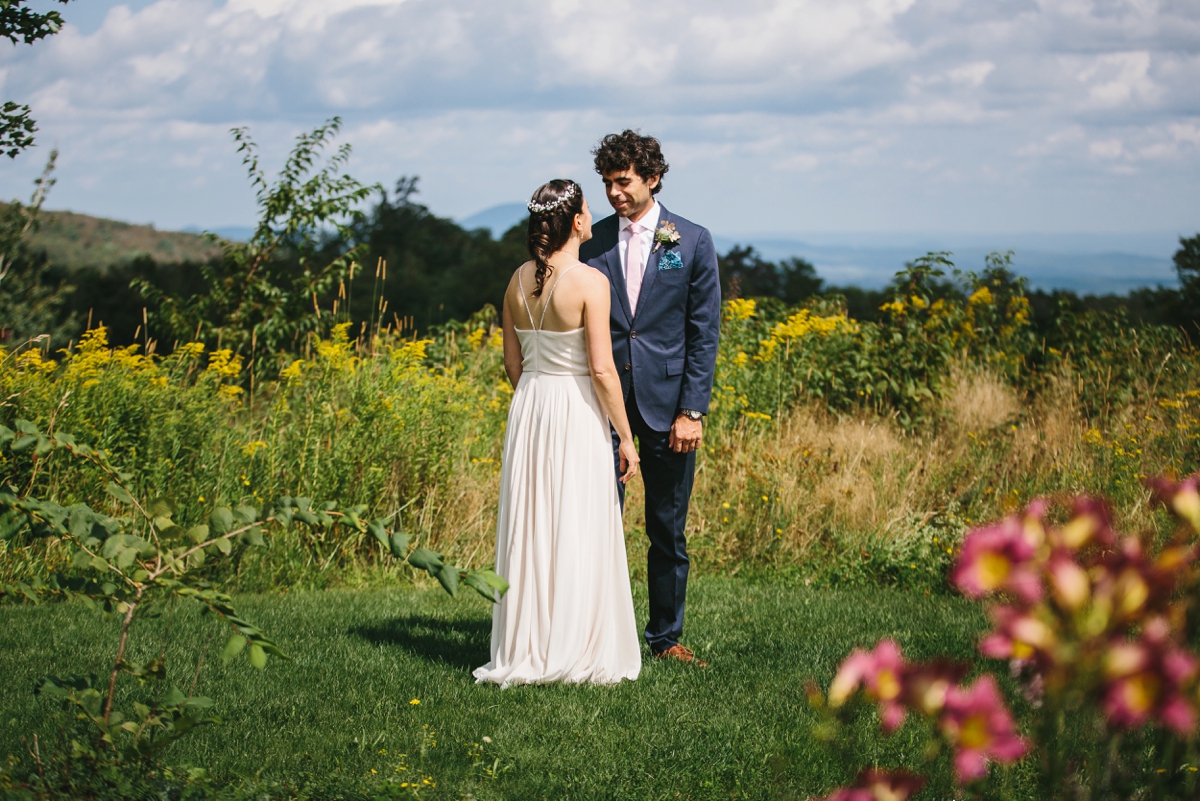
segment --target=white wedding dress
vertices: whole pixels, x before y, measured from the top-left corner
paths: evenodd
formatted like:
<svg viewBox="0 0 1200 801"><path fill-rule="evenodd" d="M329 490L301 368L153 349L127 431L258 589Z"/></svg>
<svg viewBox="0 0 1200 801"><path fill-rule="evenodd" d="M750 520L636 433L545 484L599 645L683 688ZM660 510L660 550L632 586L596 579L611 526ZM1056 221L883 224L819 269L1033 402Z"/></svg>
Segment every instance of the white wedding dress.
<svg viewBox="0 0 1200 801"><path fill-rule="evenodd" d="M546 331L533 322L521 283L522 301L532 329L516 329L522 352L522 373L511 402L504 444L497 530L496 572L507 579L511 587L494 609L490 662L472 673L478 681L508 685L557 682L610 684L638 678L641 664L640 644L636 629L620 509L614 478L610 426L591 381L583 329L562 332ZM563 272L551 289L541 316L543 322L557 284L573 267Z"/></svg>

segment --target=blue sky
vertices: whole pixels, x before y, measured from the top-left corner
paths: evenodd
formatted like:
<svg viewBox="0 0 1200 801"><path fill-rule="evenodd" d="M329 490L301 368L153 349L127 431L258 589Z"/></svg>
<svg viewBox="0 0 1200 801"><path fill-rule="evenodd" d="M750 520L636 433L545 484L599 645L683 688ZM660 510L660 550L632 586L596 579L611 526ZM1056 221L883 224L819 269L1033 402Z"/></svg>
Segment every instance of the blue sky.
<svg viewBox="0 0 1200 801"><path fill-rule="evenodd" d="M254 201L227 130L249 124L271 166L279 163L296 133L338 113L355 150L351 173L389 186L402 174L421 175L421 199L439 214L458 217L522 198L548 177L574 176L604 209L588 150L606 132L630 126L660 137L671 165L662 199L666 205L728 236L940 232L959 234L1156 232L1164 241L1200 230L1200 2L1185 0L662 0L655 2L558 0L78 0L62 9L68 24L60 35L32 47L0 44L0 95L33 105L41 127L38 149L0 165L0 196L25 195L51 144L61 148L59 180L48 205L171 228L249 224Z"/></svg>

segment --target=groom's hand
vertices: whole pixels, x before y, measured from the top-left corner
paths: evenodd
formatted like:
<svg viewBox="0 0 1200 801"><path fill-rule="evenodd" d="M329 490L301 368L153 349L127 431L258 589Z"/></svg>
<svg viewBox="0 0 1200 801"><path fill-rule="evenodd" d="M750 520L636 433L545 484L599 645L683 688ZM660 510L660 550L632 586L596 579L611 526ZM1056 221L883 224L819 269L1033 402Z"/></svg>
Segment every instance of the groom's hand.
<svg viewBox="0 0 1200 801"><path fill-rule="evenodd" d="M675 419L670 432L669 445L672 450L678 453L689 453L698 449L701 443L703 424L701 420L693 420L681 414Z"/></svg>

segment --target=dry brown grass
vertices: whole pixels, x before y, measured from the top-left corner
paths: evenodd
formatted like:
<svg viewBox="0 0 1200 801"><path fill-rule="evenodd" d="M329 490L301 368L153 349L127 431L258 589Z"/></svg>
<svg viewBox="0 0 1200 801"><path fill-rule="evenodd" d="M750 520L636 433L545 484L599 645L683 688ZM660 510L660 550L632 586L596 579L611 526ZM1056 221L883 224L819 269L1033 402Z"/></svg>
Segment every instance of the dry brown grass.
<svg viewBox="0 0 1200 801"><path fill-rule="evenodd" d="M956 365L951 372L948 390L943 400L943 408L951 422L964 431L980 432L996 428L1014 419L1021 409L1015 391L995 374L963 365Z"/></svg>
<svg viewBox="0 0 1200 801"><path fill-rule="evenodd" d="M836 417L816 408L799 408L778 424L744 419L732 431L712 431L699 458L689 518L689 547L700 570L736 573L747 563L802 564L825 558L836 548L909 537L934 518L951 517L961 527L997 517L1038 495L1097 491L1093 479L1104 472L1097 450L1083 444L1085 426L1073 388L1066 381L1052 385L1033 401L1022 399L999 379L984 372L957 370L944 400L945 423L935 429L908 434L888 419L868 416ZM472 464L465 455L449 483L436 491L417 525L435 546L453 555L459 564L480 564L492 557L498 474L497 464ZM645 544L641 480L637 477L628 488L625 520L631 568L637 576L644 572ZM1122 523L1134 528L1149 523L1148 510L1136 496L1119 512Z"/></svg>

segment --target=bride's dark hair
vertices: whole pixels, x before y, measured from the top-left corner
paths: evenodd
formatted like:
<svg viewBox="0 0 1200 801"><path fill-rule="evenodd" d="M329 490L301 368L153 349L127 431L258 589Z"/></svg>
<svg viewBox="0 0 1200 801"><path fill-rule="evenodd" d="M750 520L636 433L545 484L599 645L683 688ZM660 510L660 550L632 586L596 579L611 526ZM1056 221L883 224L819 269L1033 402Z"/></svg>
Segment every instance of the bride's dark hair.
<svg viewBox="0 0 1200 801"><path fill-rule="evenodd" d="M552 270L548 260L551 255L564 247L570 238L575 216L582 213L584 199L581 188L574 181L567 179L557 179L544 184L535 191L528 205L530 212L527 238L528 250L536 265L534 297L539 297Z"/></svg>

